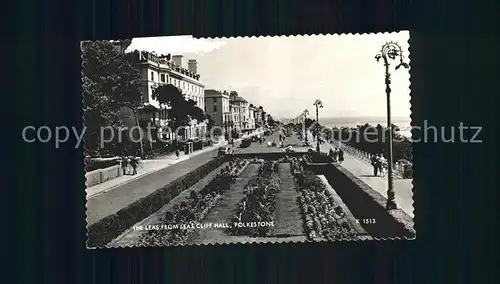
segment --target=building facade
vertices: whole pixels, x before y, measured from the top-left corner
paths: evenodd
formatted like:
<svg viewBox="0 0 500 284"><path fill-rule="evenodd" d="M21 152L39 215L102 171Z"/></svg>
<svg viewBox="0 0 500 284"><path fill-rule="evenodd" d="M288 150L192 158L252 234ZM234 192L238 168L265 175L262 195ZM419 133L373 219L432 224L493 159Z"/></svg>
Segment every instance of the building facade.
<svg viewBox="0 0 500 284"><path fill-rule="evenodd" d="M200 76L197 72L197 64L196 60L189 60L185 69L182 55L166 56L153 54L148 52L138 52L139 57L138 64L140 69L142 81L143 106L140 110L141 121L151 121L159 128L159 132L172 139L174 138L174 134L166 132L168 120L168 113L169 107L164 105L160 105L158 101L152 97L154 89L160 85L166 84L171 84L178 88L185 97L186 101L190 99L196 102L196 106L203 110L205 109L204 90L205 86L200 80ZM186 125L186 139L201 138L206 132L206 121L192 121L191 125Z"/></svg>
<svg viewBox="0 0 500 284"><path fill-rule="evenodd" d="M231 114L230 99L229 92L225 91L219 91L210 89L204 91L205 107L205 113L211 117L215 126L216 126L218 130L222 129L222 131L214 131L217 129L214 129L213 134L220 135L227 133L231 130L232 112Z"/></svg>
<svg viewBox="0 0 500 284"><path fill-rule="evenodd" d="M258 128L262 128L263 126L263 120L262 118L263 108L264 107L261 106L257 107L254 115L255 119L255 127Z"/></svg>
<svg viewBox="0 0 500 284"><path fill-rule="evenodd" d="M250 131L250 105L247 100L240 96L238 94L236 91L230 91L230 103L232 106L233 118L233 122L234 128L238 132L244 133Z"/></svg>
<svg viewBox="0 0 500 284"><path fill-rule="evenodd" d="M257 120L256 122L257 108L252 104L250 104L249 109L249 130L255 130L256 128Z"/></svg>

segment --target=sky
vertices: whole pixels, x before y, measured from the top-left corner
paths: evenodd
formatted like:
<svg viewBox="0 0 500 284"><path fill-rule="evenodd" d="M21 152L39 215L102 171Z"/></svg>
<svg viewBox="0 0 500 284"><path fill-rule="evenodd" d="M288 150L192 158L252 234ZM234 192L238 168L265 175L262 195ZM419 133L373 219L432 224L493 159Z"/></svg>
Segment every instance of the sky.
<svg viewBox="0 0 500 284"><path fill-rule="evenodd" d="M134 38L128 50L154 51L159 54L183 55L185 68L189 59L196 59L198 63L198 72L206 89L233 90L255 105L262 105L274 118L295 118L307 108L311 114L315 112L313 102L317 99L322 100L324 108L320 110L320 116L328 117L387 116L383 60L376 62L375 56L387 41L397 42L402 48L406 63L410 63L408 46L409 31L396 33L302 36L206 39L189 36L177 36L146 38ZM390 67L391 77L391 106L392 116L408 117L411 115L409 69L394 69L398 62L393 60Z"/></svg>

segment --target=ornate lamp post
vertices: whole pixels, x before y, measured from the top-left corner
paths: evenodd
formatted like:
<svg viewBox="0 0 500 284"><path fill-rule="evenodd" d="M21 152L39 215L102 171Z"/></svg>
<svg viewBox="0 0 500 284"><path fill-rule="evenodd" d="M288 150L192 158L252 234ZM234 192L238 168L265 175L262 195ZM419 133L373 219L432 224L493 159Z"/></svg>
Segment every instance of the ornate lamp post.
<svg viewBox="0 0 500 284"><path fill-rule="evenodd" d="M306 109L305 109L302 114L303 116L303 127L304 131L302 132L304 132L305 142L306 146L308 143L307 135L306 122L307 116L309 113L310 112Z"/></svg>
<svg viewBox="0 0 500 284"><path fill-rule="evenodd" d="M408 63L403 62L403 53L402 48L398 44L393 42L390 42L383 45L381 51L374 57L378 62L382 58L384 63L385 69L386 98L387 100L387 127L389 131L389 138L387 158L388 162L388 182L387 201L386 206L387 210L396 209L397 207L395 200L395 194L393 186L393 132L391 120L391 115L390 96L391 90L390 85L391 81L390 76L391 76L389 71L390 61L393 61L399 59L399 64L395 68L396 71L402 66L408 69L409 67Z"/></svg>
<svg viewBox="0 0 500 284"><path fill-rule="evenodd" d="M317 152L320 152L319 133L320 129L319 128L319 120L318 115L319 111L318 110L319 108L323 108L322 101L318 99L317 98L313 105L315 105L316 109L316 138L317 144L316 148Z"/></svg>

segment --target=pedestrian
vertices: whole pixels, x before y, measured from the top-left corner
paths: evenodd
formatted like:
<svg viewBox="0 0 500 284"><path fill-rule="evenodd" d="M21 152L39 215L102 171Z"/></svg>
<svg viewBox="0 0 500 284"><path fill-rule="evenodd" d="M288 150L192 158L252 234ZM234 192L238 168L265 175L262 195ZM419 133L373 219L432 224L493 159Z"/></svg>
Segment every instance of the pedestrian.
<svg viewBox="0 0 500 284"><path fill-rule="evenodd" d="M130 155L128 158L127 156L126 162L127 166L126 167L127 169L131 168L129 167L131 164L131 160ZM131 172L129 171L128 171L129 173Z"/></svg>
<svg viewBox="0 0 500 284"><path fill-rule="evenodd" d="M127 166L128 166L127 162L127 158L124 156L122 156L121 161L121 168L122 166L123 175L126 175Z"/></svg>
<svg viewBox="0 0 500 284"><path fill-rule="evenodd" d="M381 174L382 177L385 177L387 164L387 160L382 153L379 157L379 170Z"/></svg>
<svg viewBox="0 0 500 284"><path fill-rule="evenodd" d="M330 148L328 156L331 158L332 158L333 161L334 159L334 150L331 148Z"/></svg>
<svg viewBox="0 0 500 284"><path fill-rule="evenodd" d="M378 160L376 155L372 155L371 160L371 166L372 164L374 176L377 176L378 174Z"/></svg>
<svg viewBox="0 0 500 284"><path fill-rule="evenodd" d="M338 155L339 159L339 163L342 163L344 160L344 153L342 149L339 149Z"/></svg>
<svg viewBox="0 0 500 284"><path fill-rule="evenodd" d="M178 160L179 158L180 153L178 149L176 149L175 154L177 158Z"/></svg>
<svg viewBox="0 0 500 284"><path fill-rule="evenodd" d="M133 171L132 175L136 175L137 174L137 170L138 162L137 158L133 157L131 157L131 161L130 163L132 167Z"/></svg>

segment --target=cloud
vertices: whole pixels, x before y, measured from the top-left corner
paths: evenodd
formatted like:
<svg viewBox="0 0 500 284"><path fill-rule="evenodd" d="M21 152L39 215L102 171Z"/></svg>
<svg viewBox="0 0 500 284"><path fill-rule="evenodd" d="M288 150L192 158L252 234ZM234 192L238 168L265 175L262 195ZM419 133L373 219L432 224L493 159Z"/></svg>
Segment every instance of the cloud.
<svg viewBox="0 0 500 284"><path fill-rule="evenodd" d="M188 35L186 36L172 36L158 37L136 38L133 39L131 44L126 52L130 52L136 50L155 52L158 54L181 54L188 53L201 54L212 51L219 48L225 44L225 41L220 40L198 39Z"/></svg>

